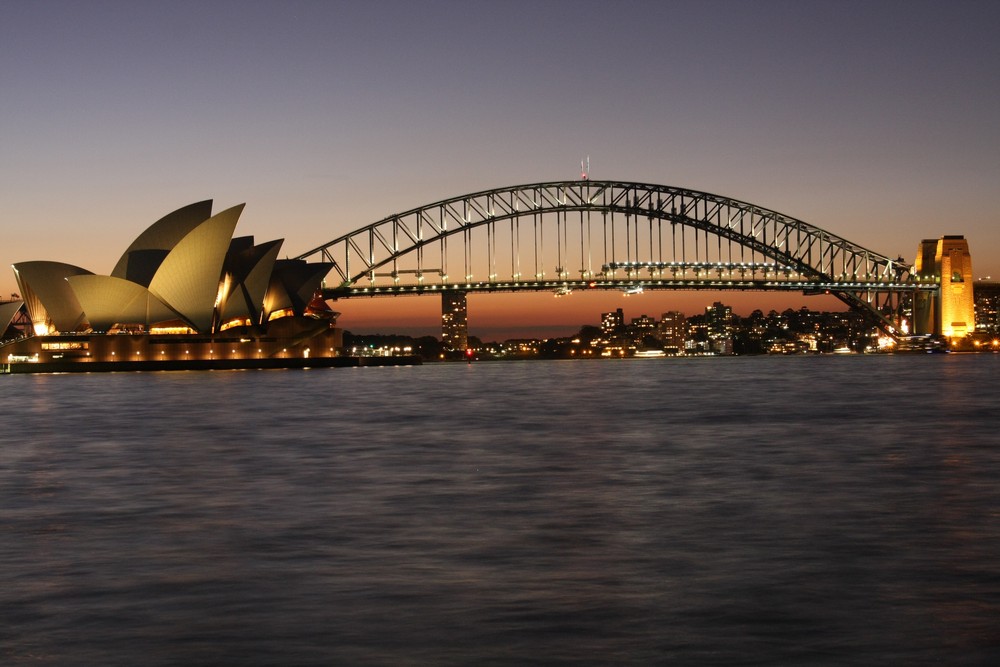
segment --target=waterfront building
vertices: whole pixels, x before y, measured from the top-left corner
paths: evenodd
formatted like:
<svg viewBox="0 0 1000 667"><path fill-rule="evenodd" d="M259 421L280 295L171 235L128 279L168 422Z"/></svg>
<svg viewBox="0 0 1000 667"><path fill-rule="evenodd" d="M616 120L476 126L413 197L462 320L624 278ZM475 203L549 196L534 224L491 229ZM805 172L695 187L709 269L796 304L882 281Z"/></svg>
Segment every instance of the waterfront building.
<svg viewBox="0 0 1000 667"><path fill-rule="evenodd" d="M466 292L443 292L442 297L442 340L444 349L451 351L465 351L468 347L467 300Z"/></svg>
<svg viewBox="0 0 1000 667"><path fill-rule="evenodd" d="M706 307L704 319L707 336L710 342L710 350L718 354L732 354L734 350L733 338L735 331L735 323L731 307L715 301L711 306Z"/></svg>
<svg viewBox="0 0 1000 667"><path fill-rule="evenodd" d="M993 336L1000 334L1000 282L978 281L974 285L974 300L976 332L981 334Z"/></svg>
<svg viewBox="0 0 1000 667"><path fill-rule="evenodd" d="M731 336L733 331L733 317L732 308L719 302L715 302L710 306L706 307L705 314L705 321L709 336L713 338L722 338Z"/></svg>
<svg viewBox="0 0 1000 667"><path fill-rule="evenodd" d="M610 335L620 333L624 328L624 316L622 308L619 308L612 312L601 313L601 331L606 335Z"/></svg>
<svg viewBox="0 0 1000 667"><path fill-rule="evenodd" d="M645 335L654 333L656 329L656 320L648 315L644 314L636 318L632 318L631 325L640 335Z"/></svg>
<svg viewBox="0 0 1000 667"><path fill-rule="evenodd" d="M227 360L231 364L241 360L332 357L340 346L341 331L335 327L337 314L317 295L332 264L276 259L282 243L281 239L256 245L252 236L232 238L244 204L213 215L210 199L176 210L151 225L130 244L109 275L99 275L80 267L53 261L16 262L13 267L22 302L17 308L28 323L26 335L2 346L3 363L19 360L64 364L95 362L181 362ZM7 317L8 303L0 316Z"/></svg>
<svg viewBox="0 0 1000 667"><path fill-rule="evenodd" d="M0 300L0 341L21 337L24 335L27 324L23 308L23 301L14 293L9 300Z"/></svg>
<svg viewBox="0 0 1000 667"><path fill-rule="evenodd" d="M687 323L684 314L678 311L670 311L662 314L659 326L659 336L662 341L665 348L676 353L683 351L687 332Z"/></svg>

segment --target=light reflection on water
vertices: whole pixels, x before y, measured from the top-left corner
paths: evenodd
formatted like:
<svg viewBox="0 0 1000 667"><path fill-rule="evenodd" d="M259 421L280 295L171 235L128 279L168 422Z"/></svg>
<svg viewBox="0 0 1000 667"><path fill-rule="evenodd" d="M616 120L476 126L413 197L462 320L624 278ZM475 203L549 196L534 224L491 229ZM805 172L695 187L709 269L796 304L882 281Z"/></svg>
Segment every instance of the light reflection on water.
<svg viewBox="0 0 1000 667"><path fill-rule="evenodd" d="M378 369L3 377L7 408L0 457L0 662L7 664L472 665L569 664L983 664L1000 660L1000 503L996 403L997 356L685 359L437 365Z"/></svg>

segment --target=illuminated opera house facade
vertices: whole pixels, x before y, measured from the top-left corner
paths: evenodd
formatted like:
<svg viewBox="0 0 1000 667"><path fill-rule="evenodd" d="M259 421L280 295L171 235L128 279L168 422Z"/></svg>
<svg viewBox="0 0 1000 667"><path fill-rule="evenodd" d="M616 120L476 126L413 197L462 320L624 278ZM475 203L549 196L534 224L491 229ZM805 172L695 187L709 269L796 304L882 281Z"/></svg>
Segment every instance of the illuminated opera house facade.
<svg viewBox="0 0 1000 667"><path fill-rule="evenodd" d="M293 360L318 360L335 357L342 343L342 331L336 328L336 315L319 295L330 264L278 258L282 240L255 244L253 237L233 237L243 204L212 215L212 200L187 205L157 221L134 240L109 275L98 275L74 265L51 261L28 261L13 265L21 300L3 304L4 329L17 316L23 321L21 336L0 346L3 363L28 362L48 364L153 365L199 367L245 367L294 364Z"/></svg>

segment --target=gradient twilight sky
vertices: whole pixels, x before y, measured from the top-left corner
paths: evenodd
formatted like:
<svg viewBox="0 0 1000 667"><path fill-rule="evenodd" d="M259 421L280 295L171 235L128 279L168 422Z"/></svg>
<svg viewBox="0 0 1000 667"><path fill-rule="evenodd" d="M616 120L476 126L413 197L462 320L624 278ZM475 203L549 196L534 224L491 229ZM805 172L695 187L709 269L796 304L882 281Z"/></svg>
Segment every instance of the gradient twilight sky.
<svg viewBox="0 0 1000 667"><path fill-rule="evenodd" d="M591 156L593 177L665 184L713 192L781 211L887 255L913 258L920 239L960 233L969 239L976 276L1000 277L1000 232L994 203L1000 188L1000 5L993 1L877 1L521 2L26 2L0 1L0 263L41 259L68 262L106 275L131 241L159 216L196 200L214 198L216 211L246 201L238 234L285 239L284 252L291 257L397 211L491 187L578 177L580 158ZM599 312L622 306L628 318L677 309L693 314L719 298L744 315L755 307L839 309L838 302L802 297L685 292L636 295L470 296L470 332L488 337L573 333L580 324L598 324ZM342 326L350 330L439 334L439 301L433 297L338 302ZM10 270L0 273L3 295L17 290Z"/></svg>

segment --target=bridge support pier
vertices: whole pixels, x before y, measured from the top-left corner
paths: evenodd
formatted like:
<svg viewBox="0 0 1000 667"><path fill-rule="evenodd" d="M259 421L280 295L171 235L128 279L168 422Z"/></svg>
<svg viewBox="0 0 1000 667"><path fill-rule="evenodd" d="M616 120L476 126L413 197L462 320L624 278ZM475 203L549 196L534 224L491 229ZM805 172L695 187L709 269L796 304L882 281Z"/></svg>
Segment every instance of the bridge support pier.
<svg viewBox="0 0 1000 667"><path fill-rule="evenodd" d="M941 286L935 294L922 293L914 296L913 306L914 334L932 334L949 338L963 338L975 331L975 312L973 296L973 277L968 242L963 236L944 236L940 239L923 240L919 247L914 269L919 280L936 282Z"/></svg>
<svg viewBox="0 0 1000 667"><path fill-rule="evenodd" d="M468 347L467 304L467 293L463 291L446 291L441 293L442 303L442 338L443 346L446 350L464 352Z"/></svg>

